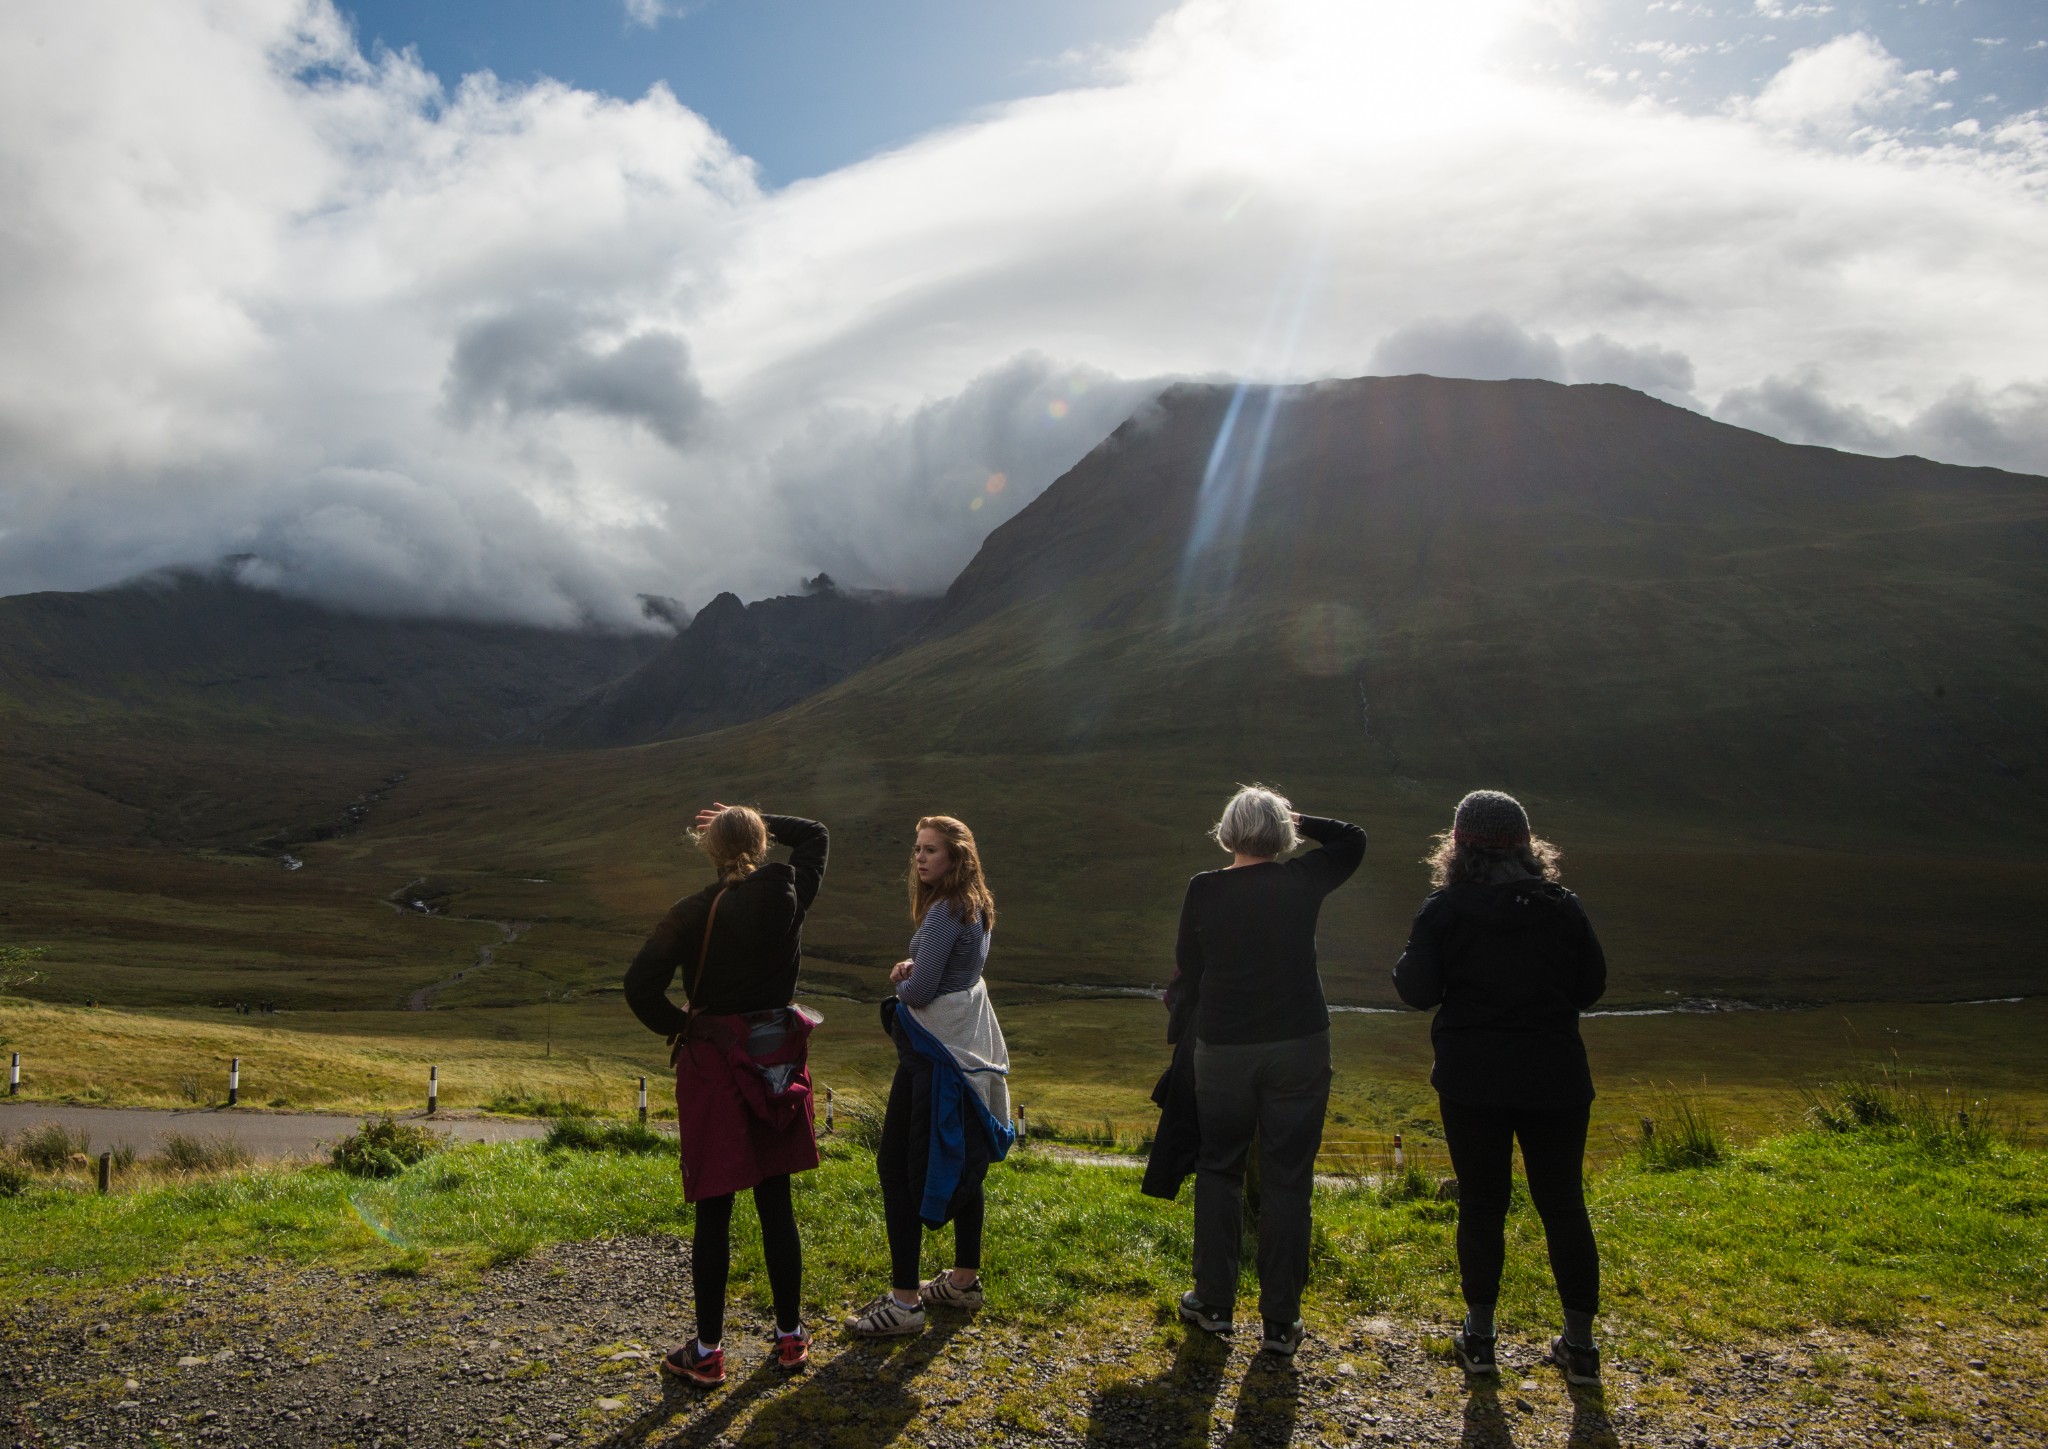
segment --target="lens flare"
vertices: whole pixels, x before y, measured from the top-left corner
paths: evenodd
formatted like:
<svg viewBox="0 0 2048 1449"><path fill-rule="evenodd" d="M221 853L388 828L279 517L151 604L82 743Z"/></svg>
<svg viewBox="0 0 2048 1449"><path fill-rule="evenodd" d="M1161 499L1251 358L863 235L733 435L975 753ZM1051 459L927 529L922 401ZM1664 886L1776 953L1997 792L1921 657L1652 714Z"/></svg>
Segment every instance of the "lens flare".
<svg viewBox="0 0 2048 1449"><path fill-rule="evenodd" d="M994 495L1001 493L1007 485L1008 480L1005 474L1000 472L995 472L990 475L985 485L987 494Z"/></svg>
<svg viewBox="0 0 2048 1449"><path fill-rule="evenodd" d="M1055 420L1062 420L1068 415L1069 405L1065 399L1055 398L1049 402L1047 409L1048 415Z"/></svg>
<svg viewBox="0 0 2048 1449"><path fill-rule="evenodd" d="M972 500L969 506L971 511L977 512L982 509L986 501L984 496L977 495Z"/></svg>

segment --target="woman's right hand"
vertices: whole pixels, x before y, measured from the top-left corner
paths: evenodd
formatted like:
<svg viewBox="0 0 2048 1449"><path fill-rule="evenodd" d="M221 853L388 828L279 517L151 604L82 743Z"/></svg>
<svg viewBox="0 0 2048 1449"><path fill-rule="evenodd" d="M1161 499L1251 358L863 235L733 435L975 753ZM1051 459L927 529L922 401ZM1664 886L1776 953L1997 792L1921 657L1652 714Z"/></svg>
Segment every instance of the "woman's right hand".
<svg viewBox="0 0 2048 1449"><path fill-rule="evenodd" d="M914 960L906 959L897 963L892 969L890 976L890 981L892 985L900 984L909 977L915 966Z"/></svg>
<svg viewBox="0 0 2048 1449"><path fill-rule="evenodd" d="M721 802L715 802L710 806L700 809L696 817L696 829L701 832L707 829L713 820L720 814L729 807Z"/></svg>

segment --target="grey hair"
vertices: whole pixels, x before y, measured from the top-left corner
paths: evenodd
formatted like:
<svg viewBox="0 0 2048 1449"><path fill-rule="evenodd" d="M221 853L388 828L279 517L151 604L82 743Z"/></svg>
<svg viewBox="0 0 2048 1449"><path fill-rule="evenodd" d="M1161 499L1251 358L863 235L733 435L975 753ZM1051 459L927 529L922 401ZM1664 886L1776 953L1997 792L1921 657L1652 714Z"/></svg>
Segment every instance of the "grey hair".
<svg viewBox="0 0 2048 1449"><path fill-rule="evenodd" d="M1226 806L1211 835L1223 849L1234 853L1265 858L1275 857L1297 847L1301 841L1294 827L1290 801L1275 791L1262 785L1242 785Z"/></svg>

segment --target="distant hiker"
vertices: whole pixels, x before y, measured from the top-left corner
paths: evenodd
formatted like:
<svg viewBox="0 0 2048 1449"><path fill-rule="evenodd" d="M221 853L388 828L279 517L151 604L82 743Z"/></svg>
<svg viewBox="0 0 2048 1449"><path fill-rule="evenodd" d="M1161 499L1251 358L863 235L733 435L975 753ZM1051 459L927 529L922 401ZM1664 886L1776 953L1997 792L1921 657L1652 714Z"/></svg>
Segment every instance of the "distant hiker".
<svg viewBox="0 0 2048 1449"><path fill-rule="evenodd" d="M1317 968L1316 927L1322 901L1355 872L1367 848L1365 830L1337 820L1294 813L1288 799L1260 785L1239 788L1210 834L1234 859L1230 866L1197 874L1189 881L1176 942L1176 974L1165 995L1176 1062L1191 1076L1196 1140L1188 1141L1184 1106L1172 1135L1180 1158L1170 1166L1156 1156L1145 1189L1170 1198L1191 1161L1196 1175L1192 1289L1179 1300L1180 1317L1211 1333L1231 1333L1239 1267L1245 1174L1254 1133L1259 1143L1260 1203L1257 1258L1264 1350L1291 1356L1305 1336L1298 1309L1309 1271L1311 1192L1331 1080L1329 1017ZM1300 845L1304 836L1322 847L1281 863L1276 858ZM1171 1071L1159 1097L1171 1118ZM1157 1143L1167 1143L1170 1124L1164 1121Z"/></svg>
<svg viewBox="0 0 2048 1449"><path fill-rule="evenodd" d="M881 1005L882 1026L896 1044L898 1063L886 1109L877 1159L891 1262L892 1288L846 1321L849 1332L870 1338L923 1332L928 1308L978 1310L986 1299L980 1271L985 1210L982 1184L990 1161L1002 1161L1015 1141L1007 1089L1008 1053L983 978L996 914L972 831L955 817L929 815L917 823L908 881L911 919L917 923L907 957L891 970L894 995ZM955 1230L954 1266L921 1281L922 1234L951 1220Z"/></svg>
<svg viewBox="0 0 2048 1449"><path fill-rule="evenodd" d="M1510 795L1484 789L1466 795L1428 860L1436 888L1420 909L1393 977L1402 1000L1417 1008L1439 1007L1431 1029L1442 1124L1458 1184L1457 1250L1467 1314L1453 1345L1467 1373L1496 1374L1494 1310L1502 1273L1514 1143L1519 1137L1531 1199L1543 1223L1566 1331L1551 1344L1551 1356L1573 1384L1598 1384L1601 1366L1591 1330L1600 1292L1598 1252L1583 1195L1583 1157L1594 1090L1577 1017L1605 992L1606 966L1600 943L1576 895L1560 886L1557 848L1532 834L1524 808Z"/></svg>
<svg viewBox="0 0 2048 1449"><path fill-rule="evenodd" d="M799 973L801 923L821 886L828 855L828 831L816 821L716 803L697 814L695 839L717 870L717 881L675 904L636 957L625 977L626 1002L642 1023L671 1041L685 1200L695 1205L692 1260L697 1336L662 1360L664 1370L699 1384L717 1385L725 1376L722 1340L734 1194L751 1188L776 1315L775 1359L786 1370L806 1364L810 1337L800 1317L801 1248L791 1197L791 1174L818 1166L807 1038L820 1018L792 1004ZM666 993L681 967L689 1009L679 1011ZM791 850L788 863L767 863L771 837Z"/></svg>

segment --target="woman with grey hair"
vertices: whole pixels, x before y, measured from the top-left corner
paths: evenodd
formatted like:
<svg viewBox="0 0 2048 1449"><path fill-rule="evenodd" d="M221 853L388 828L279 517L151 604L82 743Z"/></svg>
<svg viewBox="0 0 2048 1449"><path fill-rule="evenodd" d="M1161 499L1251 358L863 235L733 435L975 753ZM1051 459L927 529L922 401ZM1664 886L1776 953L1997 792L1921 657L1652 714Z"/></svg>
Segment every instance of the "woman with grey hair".
<svg viewBox="0 0 2048 1449"><path fill-rule="evenodd" d="M1329 1017L1316 964L1316 926L1322 900L1352 875L1363 858L1368 838L1361 827L1294 811L1286 798L1262 785L1240 787L1211 833L1233 863L1192 877L1187 890L1176 945L1176 975L1167 993L1170 1042L1194 1035L1192 1058L1199 1143L1195 1161L1194 1289L1180 1299L1180 1317L1211 1333L1230 1333L1238 1277L1243 1185L1252 1137L1258 1136L1262 1200L1257 1258L1264 1350L1291 1356L1304 1337L1298 1306L1308 1277L1313 1175L1331 1083ZM1321 847L1281 862L1305 838Z"/></svg>

